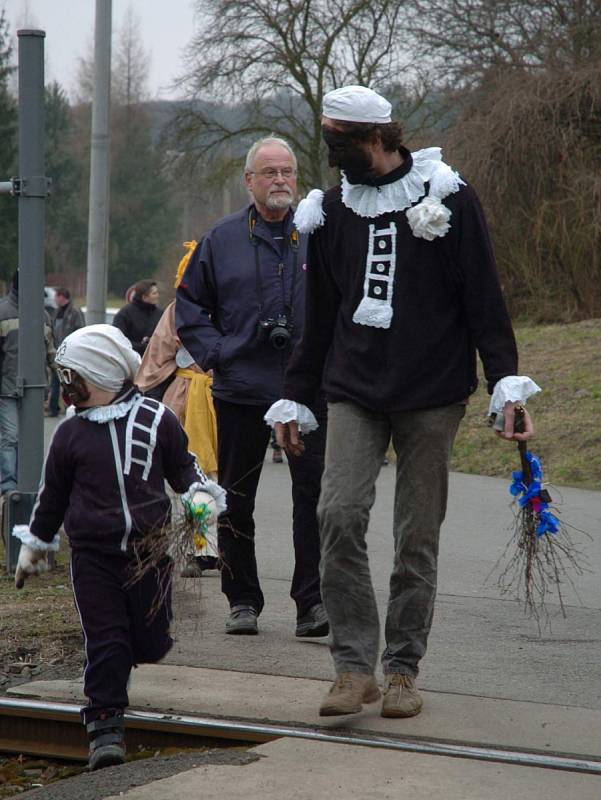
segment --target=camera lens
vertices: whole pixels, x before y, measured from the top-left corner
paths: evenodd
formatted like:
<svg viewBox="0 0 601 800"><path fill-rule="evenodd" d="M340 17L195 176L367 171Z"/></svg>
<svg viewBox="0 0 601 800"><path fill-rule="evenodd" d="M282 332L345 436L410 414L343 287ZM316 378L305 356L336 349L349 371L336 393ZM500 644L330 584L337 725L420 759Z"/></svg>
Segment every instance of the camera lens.
<svg viewBox="0 0 601 800"><path fill-rule="evenodd" d="M278 350L282 350L288 347L291 338L291 334L285 327L277 326L271 332L269 340L274 349Z"/></svg>

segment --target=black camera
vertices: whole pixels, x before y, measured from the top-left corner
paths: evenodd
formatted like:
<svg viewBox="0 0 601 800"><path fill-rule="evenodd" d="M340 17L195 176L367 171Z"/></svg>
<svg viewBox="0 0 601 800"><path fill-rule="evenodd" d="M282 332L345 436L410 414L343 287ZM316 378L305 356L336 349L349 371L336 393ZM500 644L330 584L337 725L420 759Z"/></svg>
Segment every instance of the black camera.
<svg viewBox="0 0 601 800"><path fill-rule="evenodd" d="M269 342L275 350L282 350L288 347L291 341L293 329L293 325L286 315L280 315L275 318L270 318L258 321L257 338L259 342Z"/></svg>

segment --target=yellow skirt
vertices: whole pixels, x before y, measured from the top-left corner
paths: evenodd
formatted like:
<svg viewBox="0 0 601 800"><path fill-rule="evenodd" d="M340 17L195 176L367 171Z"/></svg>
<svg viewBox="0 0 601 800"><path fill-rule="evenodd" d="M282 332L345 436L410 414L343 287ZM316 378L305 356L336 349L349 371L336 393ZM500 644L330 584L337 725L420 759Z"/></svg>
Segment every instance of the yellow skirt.
<svg viewBox="0 0 601 800"><path fill-rule="evenodd" d="M211 388L212 384L212 378L206 374L187 369L177 368L176 375L190 381L187 395L183 427L188 437L190 450L196 457L202 469L206 474L217 472L217 431L216 416L213 404Z"/></svg>

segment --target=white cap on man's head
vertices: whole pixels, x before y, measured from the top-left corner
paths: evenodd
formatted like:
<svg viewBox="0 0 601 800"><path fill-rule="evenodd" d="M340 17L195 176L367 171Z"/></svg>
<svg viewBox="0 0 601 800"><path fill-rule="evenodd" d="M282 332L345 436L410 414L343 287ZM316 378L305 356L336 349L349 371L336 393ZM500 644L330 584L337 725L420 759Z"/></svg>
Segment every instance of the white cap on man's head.
<svg viewBox="0 0 601 800"><path fill-rule="evenodd" d="M105 324L96 324L79 329L65 338L57 350L55 361L59 366L73 369L87 381L103 389L118 391L126 381L134 381L140 364L140 356L133 349L131 343L117 327Z"/></svg>
<svg viewBox="0 0 601 800"><path fill-rule="evenodd" d="M366 87L358 85L349 85L331 91L325 94L323 100L323 115L334 120L375 124L383 124L390 123L392 106L386 99L376 92Z"/></svg>

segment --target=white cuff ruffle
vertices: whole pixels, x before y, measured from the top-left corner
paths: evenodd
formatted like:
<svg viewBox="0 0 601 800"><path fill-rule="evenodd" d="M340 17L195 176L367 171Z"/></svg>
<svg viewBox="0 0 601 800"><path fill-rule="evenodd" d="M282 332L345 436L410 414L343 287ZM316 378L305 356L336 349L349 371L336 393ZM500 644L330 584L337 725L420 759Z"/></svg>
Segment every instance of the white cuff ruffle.
<svg viewBox="0 0 601 800"><path fill-rule="evenodd" d="M53 551L55 552L59 550L60 536L57 532L51 542L47 542L32 534L28 525L14 525L12 531L12 535L26 545L34 550Z"/></svg>
<svg viewBox="0 0 601 800"><path fill-rule="evenodd" d="M502 412L506 402L518 402L525 403L528 398L541 390L537 384L527 376L506 376L498 381L495 385L489 406L489 415Z"/></svg>
<svg viewBox="0 0 601 800"><path fill-rule="evenodd" d="M272 405L267 412L264 417L265 422L273 428L277 422L284 423L296 421L302 434L310 433L318 428L318 423L312 411L306 406L297 402L284 399L281 399Z"/></svg>
<svg viewBox="0 0 601 800"><path fill-rule="evenodd" d="M216 513L221 514L227 511L226 497L228 493L219 484L214 481L208 479L204 482L195 482L191 484L186 492L181 495L182 501L186 501L192 503L194 494L198 491L202 491L208 493L212 497L215 502Z"/></svg>

